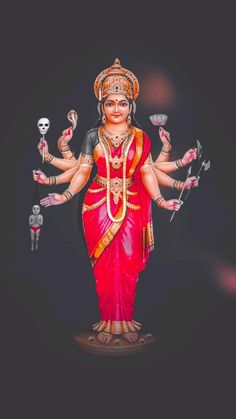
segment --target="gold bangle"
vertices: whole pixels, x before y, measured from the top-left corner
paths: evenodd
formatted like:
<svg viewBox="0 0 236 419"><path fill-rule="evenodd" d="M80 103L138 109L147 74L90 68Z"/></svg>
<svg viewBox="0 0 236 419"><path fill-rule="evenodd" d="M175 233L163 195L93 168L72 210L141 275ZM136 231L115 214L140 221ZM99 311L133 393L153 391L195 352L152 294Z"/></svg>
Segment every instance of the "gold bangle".
<svg viewBox="0 0 236 419"><path fill-rule="evenodd" d="M171 148L171 147L162 146L162 150L168 152L170 152Z"/></svg>
<svg viewBox="0 0 236 419"><path fill-rule="evenodd" d="M182 160L183 159L179 159L174 162L177 168L180 168L185 166L185 165Z"/></svg>
<svg viewBox="0 0 236 419"><path fill-rule="evenodd" d="M52 185L57 185L57 176L52 176L47 179L49 179L49 183L50 187Z"/></svg>
<svg viewBox="0 0 236 419"><path fill-rule="evenodd" d="M155 201L163 196L160 194L156 196L153 198L154 203L155 202L157 202Z"/></svg>
<svg viewBox="0 0 236 419"><path fill-rule="evenodd" d="M44 157L44 159L47 163L51 163L54 159L55 157L49 153Z"/></svg>
<svg viewBox="0 0 236 419"><path fill-rule="evenodd" d="M71 151L71 157L70 155L69 160L73 158L74 156L74 152Z"/></svg>
<svg viewBox="0 0 236 419"><path fill-rule="evenodd" d="M179 180L175 180L172 187L173 189L180 190L182 189L184 184L183 182Z"/></svg>
<svg viewBox="0 0 236 419"><path fill-rule="evenodd" d="M156 201L158 207L161 207L162 202L166 200L163 198Z"/></svg>
<svg viewBox="0 0 236 419"><path fill-rule="evenodd" d="M161 203L166 200L164 198L162 195L158 195L158 196L154 198L154 200L158 207L161 207Z"/></svg>
<svg viewBox="0 0 236 419"><path fill-rule="evenodd" d="M67 201L71 200L73 197L73 193L67 189L67 190L64 191L62 195L64 195L66 197Z"/></svg>
<svg viewBox="0 0 236 419"><path fill-rule="evenodd" d="M171 153L169 152L168 152L161 150L161 153L168 155Z"/></svg>

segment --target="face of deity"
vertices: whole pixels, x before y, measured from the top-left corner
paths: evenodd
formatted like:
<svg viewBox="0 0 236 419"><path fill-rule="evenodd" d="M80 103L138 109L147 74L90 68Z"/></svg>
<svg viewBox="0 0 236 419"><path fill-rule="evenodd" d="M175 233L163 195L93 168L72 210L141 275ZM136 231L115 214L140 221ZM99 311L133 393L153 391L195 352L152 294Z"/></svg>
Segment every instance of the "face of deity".
<svg viewBox="0 0 236 419"><path fill-rule="evenodd" d="M105 114L108 121L109 122L113 124L119 124L125 122L130 112L130 105L128 100L125 95L121 94L109 94L106 99L103 105L103 110Z"/></svg>

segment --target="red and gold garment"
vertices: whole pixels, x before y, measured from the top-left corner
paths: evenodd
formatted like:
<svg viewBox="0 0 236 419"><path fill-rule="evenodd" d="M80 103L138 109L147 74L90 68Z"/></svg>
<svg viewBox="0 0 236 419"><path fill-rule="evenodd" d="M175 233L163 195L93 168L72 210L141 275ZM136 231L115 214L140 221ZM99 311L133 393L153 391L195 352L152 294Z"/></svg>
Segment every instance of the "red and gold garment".
<svg viewBox="0 0 236 419"><path fill-rule="evenodd" d="M104 152L98 154L95 147L93 156L98 169L97 175L91 184L85 196L82 213L84 233L93 269L96 285L96 290L98 297L101 320L93 326L93 330L110 332L114 334L120 334L141 329L141 324L133 320L134 301L139 272L143 270L150 253L154 246L151 210L151 199L144 187L141 179L140 168L148 157L150 151L151 143L146 133L134 127L134 134L130 141L127 157L126 178L131 180L131 185L127 187L127 205L126 214L123 220L119 222L114 222L108 217L106 199L106 187L98 181L107 177L106 164ZM120 217L122 210L122 192L115 201L111 193L111 212L114 217ZM122 179L122 163L119 169L115 168L110 164L110 179L118 178ZM121 145L117 148L111 147L111 156L121 158Z"/></svg>

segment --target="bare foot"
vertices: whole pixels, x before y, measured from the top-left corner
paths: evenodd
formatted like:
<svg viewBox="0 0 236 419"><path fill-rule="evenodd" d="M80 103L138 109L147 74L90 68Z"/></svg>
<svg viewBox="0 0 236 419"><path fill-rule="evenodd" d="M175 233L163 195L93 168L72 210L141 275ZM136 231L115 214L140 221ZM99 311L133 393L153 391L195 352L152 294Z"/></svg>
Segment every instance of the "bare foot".
<svg viewBox="0 0 236 419"><path fill-rule="evenodd" d="M124 339L126 339L129 343L133 343L137 342L138 338L139 340L139 336L138 332L130 332L126 333L122 335Z"/></svg>
<svg viewBox="0 0 236 419"><path fill-rule="evenodd" d="M100 343L105 344L109 344L111 341L113 337L114 336L110 333L106 332L99 332L97 335L97 339L99 342Z"/></svg>

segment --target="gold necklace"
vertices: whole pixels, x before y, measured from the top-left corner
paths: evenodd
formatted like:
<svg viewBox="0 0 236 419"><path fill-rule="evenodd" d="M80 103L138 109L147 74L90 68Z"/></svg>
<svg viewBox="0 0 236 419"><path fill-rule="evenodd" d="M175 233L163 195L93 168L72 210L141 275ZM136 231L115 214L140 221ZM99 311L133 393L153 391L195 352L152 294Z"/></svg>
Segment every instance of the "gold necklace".
<svg viewBox="0 0 236 419"><path fill-rule="evenodd" d="M111 141L112 145L116 148L118 148L120 145L127 137L130 133L131 130L130 129L126 129L126 130L118 134L117 133L115 134L108 130L106 130L103 126L102 130L103 132L103 136L107 139L105 140Z"/></svg>
<svg viewBox="0 0 236 419"><path fill-rule="evenodd" d="M132 130L132 135L128 136L126 140L122 146L123 164L122 183L122 191L123 195L122 206L122 211L121 216L116 218L112 216L111 209L110 200L111 186L110 167L109 160L109 156L110 148L108 143L105 138L101 135L100 128L98 132L100 142L104 152L106 164L107 182L107 195L106 193L107 200L106 202L107 206L107 210L108 216L110 220L117 223L123 221L126 213L127 206L126 183L126 169L127 157L129 149L134 137L134 134Z"/></svg>

